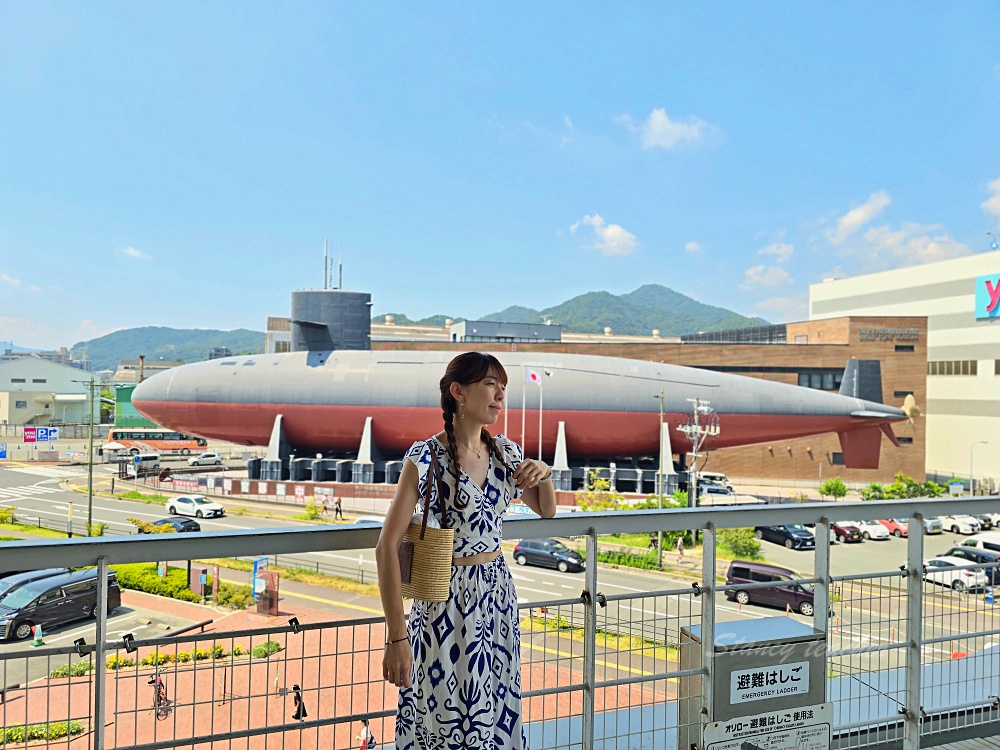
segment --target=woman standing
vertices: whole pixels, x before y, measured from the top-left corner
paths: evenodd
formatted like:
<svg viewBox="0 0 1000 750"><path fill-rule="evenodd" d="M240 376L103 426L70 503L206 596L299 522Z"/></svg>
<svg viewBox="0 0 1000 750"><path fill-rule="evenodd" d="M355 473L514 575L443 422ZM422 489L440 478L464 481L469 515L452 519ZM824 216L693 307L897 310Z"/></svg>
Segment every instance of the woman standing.
<svg viewBox="0 0 1000 750"><path fill-rule="evenodd" d="M516 497L545 518L555 514L555 497L548 465L523 457L520 447L502 436L492 437L485 426L495 424L505 405L506 372L495 357L482 353L465 353L451 360L440 383L444 430L427 440L415 443L407 453L396 493L387 515L376 550L380 588L387 629L383 666L383 678L400 687L395 736L397 748L490 748L494 750L527 750L521 715L520 648L516 590L500 549L503 514ZM443 507L446 526L455 530L449 600L440 603L414 600L408 622L404 616L397 550L426 484L432 451L438 456L444 478L432 494L430 514L441 519Z"/></svg>

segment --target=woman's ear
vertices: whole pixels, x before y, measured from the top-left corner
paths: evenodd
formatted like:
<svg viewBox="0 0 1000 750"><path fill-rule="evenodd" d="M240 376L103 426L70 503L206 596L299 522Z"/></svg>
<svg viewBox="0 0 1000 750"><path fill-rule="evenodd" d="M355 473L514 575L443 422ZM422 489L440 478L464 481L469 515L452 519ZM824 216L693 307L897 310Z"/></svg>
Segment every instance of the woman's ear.
<svg viewBox="0 0 1000 750"><path fill-rule="evenodd" d="M452 382L449 387L449 392L454 399L460 403L464 400L464 391L462 385L456 382Z"/></svg>

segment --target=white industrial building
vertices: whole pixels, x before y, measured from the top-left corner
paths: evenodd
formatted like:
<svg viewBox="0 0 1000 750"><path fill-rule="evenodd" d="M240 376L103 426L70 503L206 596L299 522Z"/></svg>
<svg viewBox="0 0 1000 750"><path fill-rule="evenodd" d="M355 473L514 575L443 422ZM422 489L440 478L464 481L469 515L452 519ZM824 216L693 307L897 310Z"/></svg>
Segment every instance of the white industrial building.
<svg viewBox="0 0 1000 750"><path fill-rule="evenodd" d="M926 464L928 478L942 480L954 475L968 479L972 473L985 490L1000 488L1000 252L991 252L951 260L846 279L829 280L810 286L810 316L812 320L846 316L927 316L927 403L917 405L926 421ZM881 339L903 341L908 333L889 329L871 329L867 335Z"/></svg>
<svg viewBox="0 0 1000 750"><path fill-rule="evenodd" d="M88 423L89 382L91 375L73 367L55 363L38 357L27 357L0 363L0 424L45 426L72 423ZM95 390L93 406L95 423L100 422L100 392Z"/></svg>

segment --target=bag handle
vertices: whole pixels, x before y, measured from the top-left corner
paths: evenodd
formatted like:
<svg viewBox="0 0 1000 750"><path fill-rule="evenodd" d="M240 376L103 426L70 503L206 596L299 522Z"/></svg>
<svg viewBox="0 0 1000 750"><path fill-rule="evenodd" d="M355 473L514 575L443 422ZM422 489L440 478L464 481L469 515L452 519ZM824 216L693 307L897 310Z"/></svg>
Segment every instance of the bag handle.
<svg viewBox="0 0 1000 750"><path fill-rule="evenodd" d="M438 484L438 478L440 474L440 465L436 451L432 446L428 446L430 451L430 465L424 491L424 510L419 538L424 540L432 494L432 484ZM441 520L442 528L446 528L446 511L444 505L444 499L438 486L438 494L441 504Z"/></svg>

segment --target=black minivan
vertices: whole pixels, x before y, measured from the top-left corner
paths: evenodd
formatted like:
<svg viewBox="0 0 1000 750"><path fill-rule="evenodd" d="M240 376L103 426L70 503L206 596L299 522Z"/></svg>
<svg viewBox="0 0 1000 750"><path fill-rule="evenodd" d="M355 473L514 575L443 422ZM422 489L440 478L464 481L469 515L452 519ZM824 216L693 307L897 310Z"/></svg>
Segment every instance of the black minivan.
<svg viewBox="0 0 1000 750"><path fill-rule="evenodd" d="M51 576L62 574L67 574L71 572L69 568L47 568L39 570L22 572L16 574L6 575L0 579L0 601L10 593L26 585Z"/></svg>
<svg viewBox="0 0 1000 750"><path fill-rule="evenodd" d="M5 639L25 639L30 636L32 625L39 624L46 628L56 627L90 617L94 614L97 602L97 569L87 569L48 577L26 584L11 592L0 601L0 636ZM108 614L121 605L121 594L115 572L108 571Z"/></svg>

